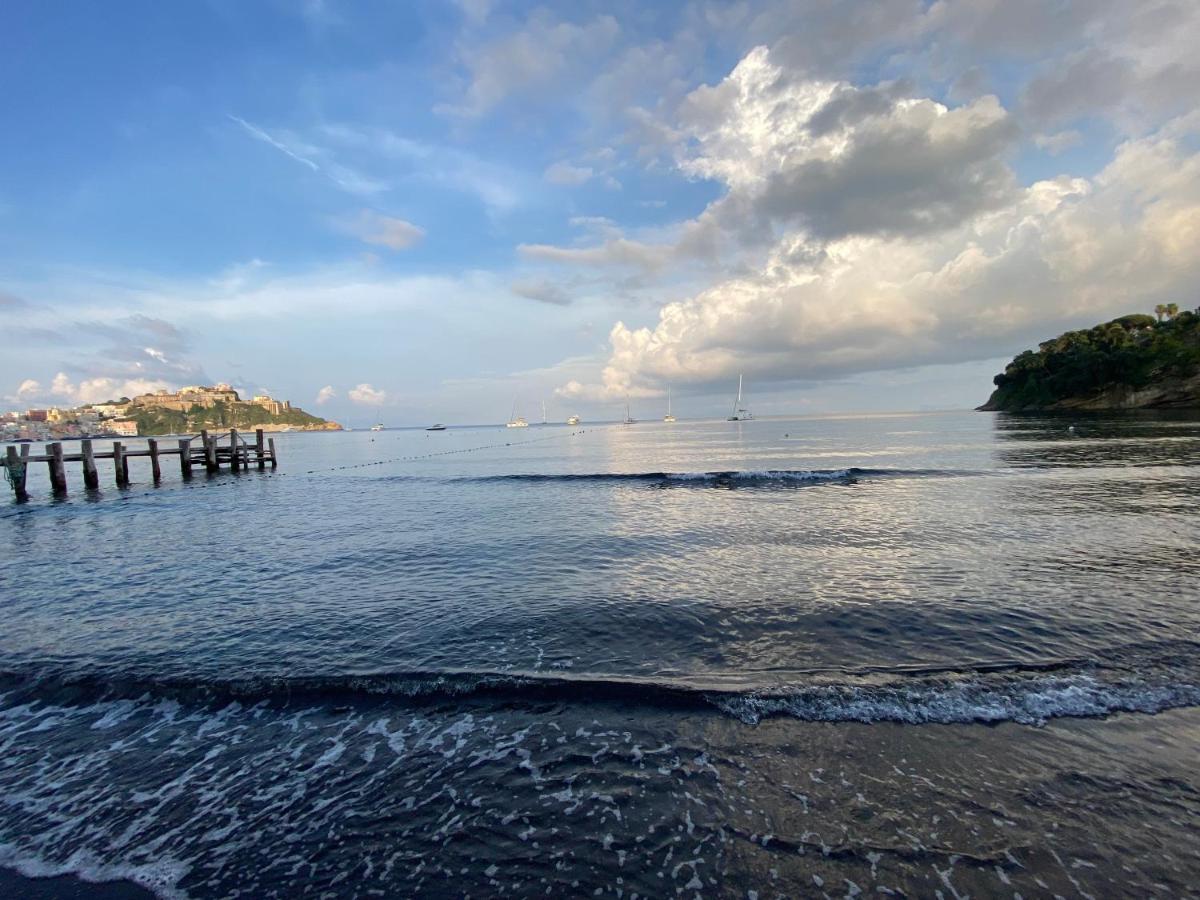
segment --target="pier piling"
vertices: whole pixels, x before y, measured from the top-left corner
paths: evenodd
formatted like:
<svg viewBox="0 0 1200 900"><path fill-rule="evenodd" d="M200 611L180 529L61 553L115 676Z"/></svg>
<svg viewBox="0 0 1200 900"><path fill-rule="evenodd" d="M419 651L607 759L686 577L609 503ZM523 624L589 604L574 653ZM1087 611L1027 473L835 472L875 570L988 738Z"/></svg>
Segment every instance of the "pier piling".
<svg viewBox="0 0 1200 900"><path fill-rule="evenodd" d="M56 442L48 445L49 457L47 461L52 491L57 496L64 496L67 492L67 482L63 456L62 443Z"/></svg>
<svg viewBox="0 0 1200 900"><path fill-rule="evenodd" d="M118 487L126 486L128 483L128 470L123 447L120 442L113 442L113 449L114 471L115 482Z"/></svg>
<svg viewBox="0 0 1200 900"><path fill-rule="evenodd" d="M151 461L153 483L158 484L161 480L161 470L159 457L158 444L156 439L150 438L146 440Z"/></svg>
<svg viewBox="0 0 1200 900"><path fill-rule="evenodd" d="M16 500L21 503L29 498L26 490L26 454L19 456L15 446L10 445L6 449L6 472L15 493Z"/></svg>
<svg viewBox="0 0 1200 900"><path fill-rule="evenodd" d="M210 473L214 473L218 471L218 466L216 442L215 438L210 436L206 430L202 430L201 434L205 453L205 459L206 471Z"/></svg>
<svg viewBox="0 0 1200 900"><path fill-rule="evenodd" d="M192 473L191 444L191 438L179 439L179 452L181 471L181 477L185 480L191 479Z"/></svg>
<svg viewBox="0 0 1200 900"><path fill-rule="evenodd" d="M82 439L81 444L81 451L84 483L86 488L92 490L99 489L99 476L95 461L92 439Z"/></svg>
<svg viewBox="0 0 1200 900"><path fill-rule="evenodd" d="M262 470L268 461L273 469L278 467L274 439L265 437L263 429L256 429L254 443L247 442L235 428L228 431L229 447L224 446L224 434L220 438L207 432L179 439L177 448L162 446L157 438L146 438L146 449L132 448L120 441L113 441L111 452L97 452L92 439L82 438L78 452L64 452L63 442L46 442L43 454L30 455L30 443L6 446L0 452L0 467L19 502L29 499L26 488L28 465L32 462L47 463L51 491L58 498L68 493L66 463L81 462L84 486L89 490L99 489L98 459L113 459L115 484L123 488L130 484L129 461L131 457L149 457L154 484L162 483L162 456L179 455L181 478L190 479L195 464L203 462L209 472L216 473L226 461L233 472L248 472L255 461ZM196 436L203 442L203 449L192 449Z"/></svg>

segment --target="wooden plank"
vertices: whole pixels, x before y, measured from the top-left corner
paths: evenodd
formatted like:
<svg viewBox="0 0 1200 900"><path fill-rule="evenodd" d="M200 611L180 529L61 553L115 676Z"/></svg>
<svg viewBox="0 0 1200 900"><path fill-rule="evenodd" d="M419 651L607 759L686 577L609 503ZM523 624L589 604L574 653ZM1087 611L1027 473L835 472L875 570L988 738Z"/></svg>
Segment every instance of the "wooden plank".
<svg viewBox="0 0 1200 900"><path fill-rule="evenodd" d="M151 462L153 483L158 484L161 480L161 471L158 446L157 440L153 438L147 438L148 452Z"/></svg>
<svg viewBox="0 0 1200 900"><path fill-rule="evenodd" d="M113 445L114 477L118 487L126 486L128 483L128 472L127 463L124 457L124 450L121 443L114 440Z"/></svg>
<svg viewBox="0 0 1200 900"><path fill-rule="evenodd" d="M64 496L67 492L67 481L63 457L62 444L57 441L46 446L51 458L48 462L49 475L53 493L57 496Z"/></svg>
<svg viewBox="0 0 1200 900"><path fill-rule="evenodd" d="M179 447L178 452L180 459L181 473L181 477L186 480L191 478L192 472L191 449L190 447L191 439L179 439L178 444Z"/></svg>
<svg viewBox="0 0 1200 900"><path fill-rule="evenodd" d="M87 489L96 490L99 486L99 477L93 450L93 445L91 439L85 439L81 442L84 484Z"/></svg>
<svg viewBox="0 0 1200 900"><path fill-rule="evenodd" d="M19 456L16 446L9 445L6 449L6 461L7 475L12 485L17 502L24 502L29 498L26 489L26 461Z"/></svg>
<svg viewBox="0 0 1200 900"><path fill-rule="evenodd" d="M273 437L268 439L268 443L270 451L270 460L272 469L277 468L277 458L274 439Z"/></svg>
<svg viewBox="0 0 1200 900"><path fill-rule="evenodd" d="M255 446L258 469L263 470L265 466L265 461L264 456L265 452L264 439L264 431L261 427L256 430L256 439Z"/></svg>

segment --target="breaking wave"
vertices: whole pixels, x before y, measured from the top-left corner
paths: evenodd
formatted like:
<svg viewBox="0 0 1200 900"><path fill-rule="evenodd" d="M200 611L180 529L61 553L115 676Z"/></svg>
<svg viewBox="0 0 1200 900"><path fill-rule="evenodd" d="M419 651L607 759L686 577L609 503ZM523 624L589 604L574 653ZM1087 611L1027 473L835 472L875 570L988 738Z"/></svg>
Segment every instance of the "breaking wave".
<svg viewBox="0 0 1200 900"><path fill-rule="evenodd" d="M1200 672L1178 659L1110 668L1090 661L1054 661L1039 665L999 663L960 668L798 673L768 685L711 677L656 680L623 676L526 672L408 671L304 677L253 677L225 680L74 674L35 675L11 672L0 674L0 694L5 704L37 702L75 703L118 698L168 700L196 703L301 703L334 707L399 700L412 704L479 703L602 703L673 710L718 710L751 725L772 717L788 717L802 721L925 724L1017 722L1036 725L1059 717L1097 717L1121 712L1156 713L1175 708L1200 705Z"/></svg>
<svg viewBox="0 0 1200 900"><path fill-rule="evenodd" d="M950 477L958 475L975 475L984 473L928 469L914 469L908 470L850 467L838 469L818 470L734 470L683 472L594 473L524 473L480 476L450 479L461 482L527 482L531 483L612 482L647 483L665 485L763 485L797 483L851 482L868 478L895 478Z"/></svg>

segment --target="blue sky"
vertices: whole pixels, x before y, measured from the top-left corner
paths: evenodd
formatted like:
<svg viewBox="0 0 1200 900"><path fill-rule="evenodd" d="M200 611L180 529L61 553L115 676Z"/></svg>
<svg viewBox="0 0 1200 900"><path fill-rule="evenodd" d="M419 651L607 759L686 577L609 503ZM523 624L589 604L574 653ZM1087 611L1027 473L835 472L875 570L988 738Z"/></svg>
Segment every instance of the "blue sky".
<svg viewBox="0 0 1200 900"><path fill-rule="evenodd" d="M6 3L0 19L0 308L9 327L0 393L9 407L96 400L110 392L220 380L278 395L345 422L499 421L517 397L530 415L545 398L556 416L612 417L628 396L650 416L670 383L682 415L722 413L738 371L746 371L761 413L949 407L981 403L1005 357L1064 327L1195 295L1196 129L1191 52L1198 19L1190 4L915 3L829 4L819 2L534 4L489 2L327 3Z"/></svg>

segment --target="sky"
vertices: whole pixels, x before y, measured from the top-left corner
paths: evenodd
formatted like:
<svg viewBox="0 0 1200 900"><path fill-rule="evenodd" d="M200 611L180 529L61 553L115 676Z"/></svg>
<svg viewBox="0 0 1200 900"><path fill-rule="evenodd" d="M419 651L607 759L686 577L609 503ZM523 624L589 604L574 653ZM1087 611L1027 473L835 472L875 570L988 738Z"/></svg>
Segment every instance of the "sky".
<svg viewBox="0 0 1200 900"><path fill-rule="evenodd" d="M756 415L963 408L983 403L1007 358L1057 333L1163 303L1200 304L1200 5L1188 0L971 0L603 2L200 0L191 3L12 0L0 6L0 402L6 408L71 405L195 383L229 382L246 393L266 392L348 425L503 422L511 413L591 420L662 415L668 385L679 417L727 414L741 372Z"/></svg>

